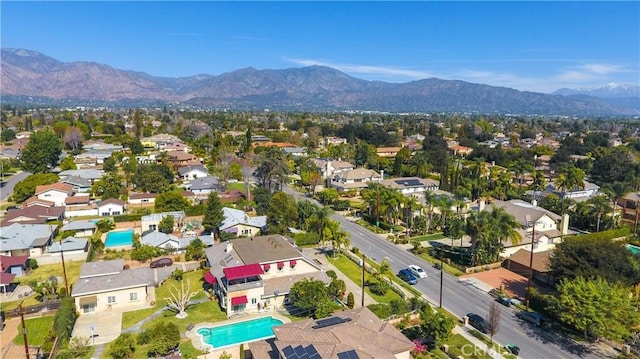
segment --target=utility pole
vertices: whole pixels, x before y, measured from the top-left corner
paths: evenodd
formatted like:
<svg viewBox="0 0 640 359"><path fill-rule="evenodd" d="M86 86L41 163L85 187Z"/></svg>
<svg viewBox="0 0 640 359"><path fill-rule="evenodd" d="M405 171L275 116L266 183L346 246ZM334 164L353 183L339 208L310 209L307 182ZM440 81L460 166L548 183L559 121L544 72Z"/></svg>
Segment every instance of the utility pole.
<svg viewBox="0 0 640 359"><path fill-rule="evenodd" d="M529 215L526 215L525 218L528 224L530 224L532 228L531 245L530 257L529 268L528 279L526 293L525 303L526 311L529 312L530 296L531 286L533 271L532 265L533 265L534 242L535 240L535 222L531 222Z"/></svg>
<svg viewBox="0 0 640 359"><path fill-rule="evenodd" d="M362 257L362 282L361 301L361 307L364 307L365 303L365 270L366 260L366 256L363 252Z"/></svg>
<svg viewBox="0 0 640 359"><path fill-rule="evenodd" d="M25 324L24 315L23 304L24 300L20 302L19 307L19 312L21 319L22 330L23 338L24 342L25 354L26 359L30 359L28 341L27 334L27 330Z"/></svg>
<svg viewBox="0 0 640 359"><path fill-rule="evenodd" d="M66 270L66 266L64 257L63 242L64 238L61 238L59 242L60 247L62 264L64 281L65 285L66 292L66 296L70 296L69 288L68 283ZM53 235L52 227L50 225L50 233Z"/></svg>

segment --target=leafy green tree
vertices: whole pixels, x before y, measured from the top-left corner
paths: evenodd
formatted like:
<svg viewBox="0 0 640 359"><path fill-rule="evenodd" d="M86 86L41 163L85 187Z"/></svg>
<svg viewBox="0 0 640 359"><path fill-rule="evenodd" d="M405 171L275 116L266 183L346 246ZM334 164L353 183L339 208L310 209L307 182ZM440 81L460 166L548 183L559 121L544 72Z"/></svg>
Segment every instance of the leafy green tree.
<svg viewBox="0 0 640 359"><path fill-rule="evenodd" d="M220 200L219 196L217 192L211 192L208 196L207 202L205 207L203 220L202 225L206 232L214 234L214 239L218 241L219 235L219 228L222 224L225 218L223 211L223 206Z"/></svg>
<svg viewBox="0 0 640 359"><path fill-rule="evenodd" d="M305 278L302 280L294 283L290 290L289 297L295 306L307 312L309 316L314 316L317 309L325 302L330 301L328 294L328 289L324 282L316 279L311 279Z"/></svg>
<svg viewBox="0 0 640 359"><path fill-rule="evenodd" d="M170 215L163 217L158 226L159 231L166 234L171 233L172 233L174 229L175 223L174 217Z"/></svg>
<svg viewBox="0 0 640 359"><path fill-rule="evenodd" d="M153 325L149 330L148 354L150 357L163 356L168 355L172 349L178 345L180 341L180 335L179 328L173 323L164 321L160 321Z"/></svg>
<svg viewBox="0 0 640 359"><path fill-rule="evenodd" d="M35 194L35 190L38 185L44 185L56 183L59 179L58 175L50 173L39 173L30 175L15 185L13 195L12 194L14 202L20 203L24 201Z"/></svg>
<svg viewBox="0 0 640 359"><path fill-rule="evenodd" d="M341 299L343 297L346 290L346 285L344 281L340 279L335 279L330 282L328 289L328 292L329 296L334 297L340 298Z"/></svg>
<svg viewBox="0 0 640 359"><path fill-rule="evenodd" d="M190 206L190 202L180 193L176 192L165 192L159 194L156 198L154 207L157 212L161 212L182 211L186 209Z"/></svg>
<svg viewBox="0 0 640 359"><path fill-rule="evenodd" d="M114 154L106 159L105 160L103 164L103 170L108 173L117 171L116 160Z"/></svg>
<svg viewBox="0 0 640 359"><path fill-rule="evenodd" d="M160 173L155 171L145 172L141 172L138 167L138 173L135 178L136 186L145 192L158 193L163 193L169 189L169 183L165 177Z"/></svg>
<svg viewBox="0 0 640 359"><path fill-rule="evenodd" d="M129 333L122 333L116 339L109 347L108 354L111 358L116 359L127 359L131 358L136 348L135 343L135 339L133 335Z"/></svg>
<svg viewBox="0 0 640 359"><path fill-rule="evenodd" d="M197 260L201 260L205 258L205 253L204 251L205 247L202 241L198 238L196 238L187 245L186 250L185 259L188 261Z"/></svg>
<svg viewBox="0 0 640 359"><path fill-rule="evenodd" d="M22 167L25 170L34 173L42 173L48 171L48 169L55 167L59 160L62 149L62 140L51 131L41 131L32 134L26 146L22 149L20 158Z"/></svg>
<svg viewBox="0 0 640 359"><path fill-rule="evenodd" d="M585 338L592 337L597 339L602 338L618 341L622 341L628 338L631 334L640 324L640 317L636 307L631 303L631 289L618 284L612 284L602 278L588 279L580 276L573 278L564 278L559 285L557 295L552 297L549 308L557 317L562 322L573 327L578 330L583 332Z"/></svg>
<svg viewBox="0 0 640 359"><path fill-rule="evenodd" d="M3 129L0 133L0 141L5 142L11 141L12 140L16 138L16 132L12 129Z"/></svg>
<svg viewBox="0 0 640 359"><path fill-rule="evenodd" d="M347 296L347 306L349 309L353 309L355 305L355 300L353 292L349 292Z"/></svg>
<svg viewBox="0 0 640 359"><path fill-rule="evenodd" d="M119 175L115 172L107 172L101 179L97 181L92 185L91 192L94 196L99 197L103 200L111 198L118 198L123 190L123 177Z"/></svg>
<svg viewBox="0 0 640 359"><path fill-rule="evenodd" d="M551 271L556 278L561 278L570 280L578 277L591 278L601 278L611 283L620 283L628 286L640 283L640 266L638 266L638 257L634 257L633 253L626 248L624 242L590 237L584 238L578 236L567 238L556 246L550 259Z"/></svg>
<svg viewBox="0 0 640 359"><path fill-rule="evenodd" d="M339 199L339 194L336 188L327 188L318 193L318 198L320 202L324 205L330 205L334 203L335 201Z"/></svg>
<svg viewBox="0 0 640 359"><path fill-rule="evenodd" d="M60 169L64 171L66 170L70 170L77 169L77 167L74 161L74 157L70 155L63 158L59 165Z"/></svg>
<svg viewBox="0 0 640 359"><path fill-rule="evenodd" d="M419 331L423 337L433 336L436 343L436 347L441 343L445 342L452 336L452 331L456 324L452 318L438 311L433 310L427 303L421 312L421 319L422 321L419 327Z"/></svg>
<svg viewBox="0 0 640 359"><path fill-rule="evenodd" d="M113 229L115 228L115 224L112 218L105 218L100 220L95 224L97 228L100 232L104 233L108 232Z"/></svg>
<svg viewBox="0 0 640 359"><path fill-rule="evenodd" d="M295 226L298 216L296 201L292 196L282 192L276 192L271 198L267 212L267 232L273 234L284 234L289 233L289 227Z"/></svg>

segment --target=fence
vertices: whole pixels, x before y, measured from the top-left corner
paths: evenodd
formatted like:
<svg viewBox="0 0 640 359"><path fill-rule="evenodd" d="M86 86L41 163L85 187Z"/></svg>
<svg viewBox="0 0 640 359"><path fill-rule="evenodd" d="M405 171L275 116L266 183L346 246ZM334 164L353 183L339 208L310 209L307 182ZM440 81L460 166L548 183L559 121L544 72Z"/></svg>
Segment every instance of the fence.
<svg viewBox="0 0 640 359"><path fill-rule="evenodd" d="M42 312L46 312L53 311L59 309L61 302L59 299L54 301L50 301L40 304L31 306L27 306L23 307L23 311L25 315L32 315L37 314ZM15 309L6 311L3 311L4 315L7 319L11 318L20 317L20 308Z"/></svg>

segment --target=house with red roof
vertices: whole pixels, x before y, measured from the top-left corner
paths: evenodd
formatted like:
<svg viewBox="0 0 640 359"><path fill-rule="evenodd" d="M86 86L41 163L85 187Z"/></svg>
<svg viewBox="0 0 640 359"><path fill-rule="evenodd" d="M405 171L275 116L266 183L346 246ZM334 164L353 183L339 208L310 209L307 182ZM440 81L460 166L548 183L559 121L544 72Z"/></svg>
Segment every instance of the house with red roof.
<svg viewBox="0 0 640 359"><path fill-rule="evenodd" d="M0 255L0 289L3 293L7 293L7 288L11 286L15 277L23 276L22 275L28 268L29 255L14 256L10 256Z"/></svg>
<svg viewBox="0 0 640 359"><path fill-rule="evenodd" d="M329 284L331 280L323 269L311 260L305 257L300 250L282 235L269 235L246 238L240 238L214 245L204 250L211 268L205 273L204 281L213 288L221 306L226 312L229 317L242 313L252 313L277 309L283 307L288 300L289 292L293 284L303 279L317 279Z"/></svg>

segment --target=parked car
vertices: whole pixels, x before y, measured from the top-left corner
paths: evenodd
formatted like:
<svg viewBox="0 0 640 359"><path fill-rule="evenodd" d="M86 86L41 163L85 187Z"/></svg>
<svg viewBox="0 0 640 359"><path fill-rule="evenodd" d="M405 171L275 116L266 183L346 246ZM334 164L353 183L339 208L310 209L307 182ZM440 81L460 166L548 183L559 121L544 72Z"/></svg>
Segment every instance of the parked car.
<svg viewBox="0 0 640 359"><path fill-rule="evenodd" d="M505 348L508 352L517 356L518 354L519 356L520 349L518 346L512 343L510 343L506 345Z"/></svg>
<svg viewBox="0 0 640 359"><path fill-rule="evenodd" d="M170 266L173 264L173 260L170 258L164 257L166 258L162 258L152 261L150 264L150 268L158 268Z"/></svg>
<svg viewBox="0 0 640 359"><path fill-rule="evenodd" d="M409 264L408 269L416 278L426 278L427 276L426 272L420 267L416 265L410 265Z"/></svg>
<svg viewBox="0 0 640 359"><path fill-rule="evenodd" d="M485 319L479 315L477 314L472 313L468 313L467 315L468 321L469 324L476 329L485 334L488 334L490 330L489 329L489 325Z"/></svg>
<svg viewBox="0 0 640 359"><path fill-rule="evenodd" d="M417 278L407 269L403 269L398 272L398 277L404 281L411 285L413 285L417 284Z"/></svg>
<svg viewBox="0 0 640 359"><path fill-rule="evenodd" d="M524 321L528 322L535 326L549 326L550 324L541 314L534 312L533 312L522 311L517 314L517 318L518 317Z"/></svg>
<svg viewBox="0 0 640 359"><path fill-rule="evenodd" d="M509 297L505 296L498 296L496 300L501 304L505 305L506 307L510 307L512 304L511 300Z"/></svg>

